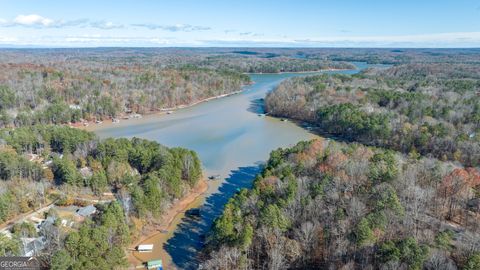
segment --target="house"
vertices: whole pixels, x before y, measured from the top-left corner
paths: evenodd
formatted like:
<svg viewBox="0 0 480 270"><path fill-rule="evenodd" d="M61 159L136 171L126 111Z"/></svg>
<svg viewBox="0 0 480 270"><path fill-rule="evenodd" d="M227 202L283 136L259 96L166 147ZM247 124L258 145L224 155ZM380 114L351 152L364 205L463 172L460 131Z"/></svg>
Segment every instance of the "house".
<svg viewBox="0 0 480 270"><path fill-rule="evenodd" d="M93 205L88 205L88 206L81 208L79 208L76 212L76 214L84 218L89 217L97 212L97 210L95 206Z"/></svg>
<svg viewBox="0 0 480 270"><path fill-rule="evenodd" d="M42 168L45 169L49 168L53 163L53 160L48 160L44 162L43 163Z"/></svg>
<svg viewBox="0 0 480 270"><path fill-rule="evenodd" d="M469 210L473 212L480 213L480 198L473 198L467 202L467 206Z"/></svg>
<svg viewBox="0 0 480 270"><path fill-rule="evenodd" d="M10 239L11 239L13 235L10 230L6 229L4 229L0 231L0 235L1 234L6 237Z"/></svg>
<svg viewBox="0 0 480 270"><path fill-rule="evenodd" d="M50 228L48 227L53 226L56 220L56 218L52 216L48 216L47 218L40 223L37 227L38 230L42 230L44 228Z"/></svg>
<svg viewBox="0 0 480 270"><path fill-rule="evenodd" d="M93 175L93 171L88 167L84 167L79 170L79 171L83 178L85 179L91 177Z"/></svg>
<svg viewBox="0 0 480 270"><path fill-rule="evenodd" d="M42 236L37 238L21 238L22 243L23 247L23 256L27 256L28 257L36 255L40 251L44 248L45 244L45 240Z"/></svg>
<svg viewBox="0 0 480 270"><path fill-rule="evenodd" d="M29 154L27 154L26 157L28 160L32 162L43 163L44 159L39 155L31 153Z"/></svg>

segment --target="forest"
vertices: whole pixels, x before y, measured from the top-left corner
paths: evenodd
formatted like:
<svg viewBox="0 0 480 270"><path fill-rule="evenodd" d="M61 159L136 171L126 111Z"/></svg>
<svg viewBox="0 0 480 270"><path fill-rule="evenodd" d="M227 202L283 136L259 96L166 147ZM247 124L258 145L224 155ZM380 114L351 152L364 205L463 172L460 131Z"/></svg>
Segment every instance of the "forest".
<svg viewBox="0 0 480 270"><path fill-rule="evenodd" d="M61 124L74 123L83 120L101 120L121 117L128 113L150 113L190 104L212 97L234 93L250 82L247 72L275 73L282 72L316 71L328 69L351 69L355 66L345 62L335 62L322 59L298 59L294 57L274 54L252 54L233 51L226 55L221 52L215 52L180 49L172 51L168 49L110 49L62 49L46 50L38 49L26 50L0 49L0 127L25 126L37 124Z"/></svg>
<svg viewBox="0 0 480 270"><path fill-rule="evenodd" d="M265 111L271 116L291 120L324 138L300 143L292 147L274 150L250 189L239 190L227 204L205 239L200 269L480 269L480 58L477 49L378 49L246 48L98 48L91 49L0 49L0 224L6 224L34 210L50 205L67 208L86 206L86 200L109 198L101 203L95 203L95 214L69 227L62 225L62 215L55 207L45 212L44 219L53 221L38 231L31 223L15 223L9 229L11 237L0 234L0 256L21 255L25 246L20 239L43 236L46 245L38 255L51 269L120 269L128 267L125 251L147 226L158 220L173 204L191 191L202 177L201 163L196 153L185 148L168 148L156 142L138 138L98 139L94 133L69 127L69 123L110 119L136 114L147 114L221 95L235 93L251 82L248 73L268 73L355 69L355 61L389 65L367 69L353 75L325 73L286 79L265 97Z"/></svg>
<svg viewBox="0 0 480 270"><path fill-rule="evenodd" d="M0 127L25 126L35 124L61 124L74 123L83 120L102 120L123 116L127 113L149 113L197 102L207 98L231 93L241 90L243 85L250 83L250 79L245 73L267 73L316 71L332 69L352 69L356 67L347 61L362 61L370 63L404 64L409 63L466 63L475 64L480 62L477 51L473 49L406 49L402 50L388 49L325 49L303 48L298 49L222 48L99 48L95 49L0 49Z"/></svg>
<svg viewBox="0 0 480 270"><path fill-rule="evenodd" d="M480 172L474 168L466 168L436 159L402 155L385 149L369 147L354 143L346 144L324 139L298 143L295 147L273 151L262 173L258 175L251 190L243 189L228 202L221 217L216 220L210 234L201 269L467 269L480 269Z"/></svg>
<svg viewBox="0 0 480 270"><path fill-rule="evenodd" d="M446 160L456 161L467 166L480 166L480 68L476 65L435 63L437 64L413 64L394 66L387 69L370 69L355 75L330 75L326 74L286 80L266 97L266 110L274 116L290 118L308 123L318 128L321 134L350 141L355 141L368 145L383 147L407 153L416 154Z"/></svg>
<svg viewBox="0 0 480 270"><path fill-rule="evenodd" d="M183 105L187 105L211 97L232 93L240 90L241 86L249 82L248 76L232 71L217 71L189 66L178 68L159 68L154 66L140 65L120 66L97 63L71 61L72 63L35 64L29 63L14 64L8 63L0 64L0 126L24 126L36 124L63 124L80 121L81 119L94 120L100 120L118 117L129 112L142 114Z"/></svg>
<svg viewBox="0 0 480 270"><path fill-rule="evenodd" d="M93 133L64 126L52 125L36 125L12 129L2 129L0 135L0 223L50 203L62 206L81 204L80 198L92 196L102 196L105 192L114 194L115 199L107 204L98 204L99 213L81 224L77 231L63 230L58 221L40 233L46 240L46 248L38 255L54 269L110 269L117 266L126 266L125 249L132 239L138 236L144 225L161 216L171 205L174 200L183 197L199 180L202 176L200 161L195 152L181 148L168 148L155 142L136 138L130 139L113 139L99 140ZM20 254L21 243L18 236L9 239L2 234L0 254L4 256ZM45 215L59 221L56 211L52 209ZM12 231L26 231L21 227Z"/></svg>

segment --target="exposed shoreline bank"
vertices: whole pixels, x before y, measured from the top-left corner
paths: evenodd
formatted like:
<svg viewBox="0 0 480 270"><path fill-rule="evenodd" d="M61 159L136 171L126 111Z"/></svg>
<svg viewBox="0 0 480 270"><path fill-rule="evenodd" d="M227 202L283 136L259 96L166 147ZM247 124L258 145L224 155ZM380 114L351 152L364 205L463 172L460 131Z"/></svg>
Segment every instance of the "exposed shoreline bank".
<svg viewBox="0 0 480 270"><path fill-rule="evenodd" d="M154 116L167 115L169 111L173 112L179 110L188 108L213 100L231 96L242 93L245 89L245 87L254 83L253 81L252 83L243 85L240 90L207 98L193 102L188 104L184 104L168 108L163 108L159 110L149 111L143 114L142 118L148 118ZM89 131L94 131L98 129L101 129L107 126L109 127L117 124L110 121L113 119L107 119L108 122L105 122L101 124L97 124L93 121L88 121L89 126L84 126L83 124L77 125L70 125L73 127L83 129ZM261 75L270 74L274 75L283 74L305 74L314 73L336 71L351 70L353 69L336 69L330 68L328 69L324 69L312 71L283 72L273 73L243 73L249 75ZM121 121L129 121L136 120L141 118L133 118L129 119L121 119Z"/></svg>
<svg viewBox="0 0 480 270"><path fill-rule="evenodd" d="M241 90L236 91L232 92L207 98L188 104L179 105L174 107L167 108L163 108L160 110L153 111L149 111L143 114L142 117L143 118L147 118L155 116L167 115L169 111L173 112L179 110L189 108L209 101L226 97L234 95L239 94L244 91L244 87L247 85L243 85ZM107 119L109 122L98 124L92 121L88 121L89 126L81 125L70 125L73 127L90 131L94 131L102 128L106 126L112 126L116 124L111 121L113 119ZM120 119L126 121L133 121L141 118L132 118L128 119Z"/></svg>
<svg viewBox="0 0 480 270"><path fill-rule="evenodd" d="M130 247L128 257L128 261L130 265L135 267L142 264L151 259L162 259L164 267L168 267L173 266L171 258L164 248L163 246L170 238L173 234L176 228L178 223L186 211L194 207L199 201L208 189L208 184L206 179L202 178L196 186L185 196L181 199L177 201L162 215L162 219L160 223L152 223L143 228L140 237L134 241ZM140 253L133 250L140 244L150 244L152 239L156 237L154 249L151 253ZM154 258L148 258L153 256L158 256Z"/></svg>

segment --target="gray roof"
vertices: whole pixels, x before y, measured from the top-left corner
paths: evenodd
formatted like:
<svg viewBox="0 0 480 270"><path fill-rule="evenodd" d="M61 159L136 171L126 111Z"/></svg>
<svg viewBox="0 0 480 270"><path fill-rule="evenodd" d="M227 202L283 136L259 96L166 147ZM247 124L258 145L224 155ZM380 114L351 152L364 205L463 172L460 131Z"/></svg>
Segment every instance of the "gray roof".
<svg viewBox="0 0 480 270"><path fill-rule="evenodd" d="M81 216L86 217L90 216L96 212L97 211L96 207L92 205L88 205L88 206L81 208L77 210L77 214Z"/></svg>
<svg viewBox="0 0 480 270"><path fill-rule="evenodd" d="M26 256L32 256L43 249L45 245L45 241L42 236L37 238L24 238L20 239L22 240L24 250L23 255Z"/></svg>

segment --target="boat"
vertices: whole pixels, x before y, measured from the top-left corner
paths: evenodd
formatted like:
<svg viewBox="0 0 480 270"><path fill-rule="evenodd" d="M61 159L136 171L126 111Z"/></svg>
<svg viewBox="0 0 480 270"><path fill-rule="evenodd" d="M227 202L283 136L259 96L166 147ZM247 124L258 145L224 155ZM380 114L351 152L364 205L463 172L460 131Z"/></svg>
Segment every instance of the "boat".
<svg viewBox="0 0 480 270"><path fill-rule="evenodd" d="M199 217L200 215L200 209L198 208L194 208L187 210L185 213L186 216L195 217Z"/></svg>
<svg viewBox="0 0 480 270"><path fill-rule="evenodd" d="M216 174L218 175L212 175L208 177L208 179L213 180L219 179L220 177L220 175Z"/></svg>
<svg viewBox="0 0 480 270"><path fill-rule="evenodd" d="M131 119L135 119L142 118L142 115L140 114L136 114L138 113L129 115L130 120Z"/></svg>

